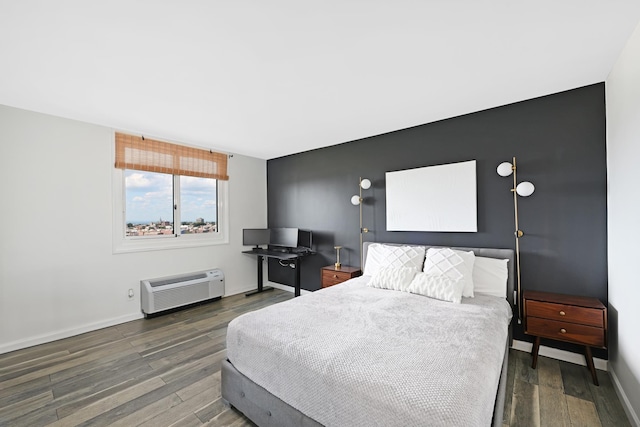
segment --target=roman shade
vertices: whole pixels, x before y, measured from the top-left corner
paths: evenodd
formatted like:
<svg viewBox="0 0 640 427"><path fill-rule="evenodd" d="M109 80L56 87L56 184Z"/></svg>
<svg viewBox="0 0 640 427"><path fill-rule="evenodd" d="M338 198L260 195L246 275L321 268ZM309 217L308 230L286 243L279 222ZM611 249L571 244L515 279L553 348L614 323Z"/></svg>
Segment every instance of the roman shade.
<svg viewBox="0 0 640 427"><path fill-rule="evenodd" d="M225 180L229 179L227 172L227 155L209 150L195 148L122 133L115 132L116 154L115 168L130 169L154 172Z"/></svg>

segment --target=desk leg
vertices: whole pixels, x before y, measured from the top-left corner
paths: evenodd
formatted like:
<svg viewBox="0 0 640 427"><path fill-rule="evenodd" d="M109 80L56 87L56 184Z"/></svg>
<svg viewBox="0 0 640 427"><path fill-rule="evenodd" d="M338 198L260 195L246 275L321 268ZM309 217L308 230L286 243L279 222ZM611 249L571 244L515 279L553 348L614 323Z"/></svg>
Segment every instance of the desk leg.
<svg viewBox="0 0 640 427"><path fill-rule="evenodd" d="M263 290L263 267L264 257L258 255L257 260L257 288L258 292L262 292Z"/></svg>
<svg viewBox="0 0 640 427"><path fill-rule="evenodd" d="M295 289L294 296L297 297L301 295L300 274L300 262L299 258L296 258L294 263L295 269Z"/></svg>
<svg viewBox="0 0 640 427"><path fill-rule="evenodd" d="M263 288L263 263L264 257L258 254L257 259L257 290L249 292L245 294L246 297L254 295L260 293L273 290L273 288L268 286Z"/></svg>

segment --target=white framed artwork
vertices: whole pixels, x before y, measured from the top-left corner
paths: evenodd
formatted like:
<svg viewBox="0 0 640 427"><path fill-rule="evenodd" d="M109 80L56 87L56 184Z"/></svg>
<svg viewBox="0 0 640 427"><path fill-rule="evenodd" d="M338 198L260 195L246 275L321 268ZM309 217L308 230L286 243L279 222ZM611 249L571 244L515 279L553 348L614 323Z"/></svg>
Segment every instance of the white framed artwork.
<svg viewBox="0 0 640 427"><path fill-rule="evenodd" d="M386 223L387 231L424 231L447 232L477 232L477 203L476 160L390 172L386 172Z"/></svg>

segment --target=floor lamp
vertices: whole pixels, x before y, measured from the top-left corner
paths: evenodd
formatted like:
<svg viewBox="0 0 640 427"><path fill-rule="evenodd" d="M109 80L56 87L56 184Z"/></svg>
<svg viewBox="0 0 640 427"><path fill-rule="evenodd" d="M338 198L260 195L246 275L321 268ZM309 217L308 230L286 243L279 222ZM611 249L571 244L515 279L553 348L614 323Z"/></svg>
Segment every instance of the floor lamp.
<svg viewBox="0 0 640 427"><path fill-rule="evenodd" d="M519 228L518 213L518 196L527 197L534 193L535 187L531 182L525 181L518 184L516 176L516 157L513 157L512 162L502 162L497 168L497 172L500 176L505 177L513 174L513 186L510 191L513 193L515 228L515 244L517 279L517 289L514 298L515 302L518 307L518 324L521 324L522 320L521 287L520 259L519 240L524 234Z"/></svg>
<svg viewBox="0 0 640 427"><path fill-rule="evenodd" d="M371 188L371 181L368 179L363 179L361 176L359 179L359 194L351 196L351 203L354 205L359 206L359 215L360 237L360 244L359 248L360 254L360 266L362 269L363 265L362 249L363 243L363 234L369 232L368 228L363 228L362 213L362 205L363 201L362 192L363 188L365 190Z"/></svg>

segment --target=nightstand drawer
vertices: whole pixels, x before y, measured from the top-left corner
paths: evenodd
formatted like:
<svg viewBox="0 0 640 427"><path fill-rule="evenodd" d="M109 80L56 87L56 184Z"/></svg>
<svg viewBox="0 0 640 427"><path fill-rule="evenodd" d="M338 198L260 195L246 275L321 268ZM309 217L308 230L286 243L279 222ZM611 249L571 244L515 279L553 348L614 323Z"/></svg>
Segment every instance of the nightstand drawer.
<svg viewBox="0 0 640 427"><path fill-rule="evenodd" d="M591 308L537 301L526 300L526 308L527 316L537 317L541 318L592 326L600 328L604 328L603 310Z"/></svg>
<svg viewBox="0 0 640 427"><path fill-rule="evenodd" d="M331 286L345 281L351 278L351 274L342 272L332 271L328 271L324 270L322 273L322 281L323 285L327 286Z"/></svg>
<svg viewBox="0 0 640 427"><path fill-rule="evenodd" d="M345 281L347 280L332 279L324 278L322 281L322 287L328 287L336 285Z"/></svg>
<svg viewBox="0 0 640 427"><path fill-rule="evenodd" d="M586 326L568 322L551 320L534 317L532 313L528 312L526 322L526 333L537 336L597 347L605 347L605 340L604 329L590 326Z"/></svg>
<svg viewBox="0 0 640 427"><path fill-rule="evenodd" d="M341 283L350 279L361 275L361 271L359 268L347 266L343 266L339 269L337 269L333 266L322 267L321 274L321 284L323 288L332 286Z"/></svg>

